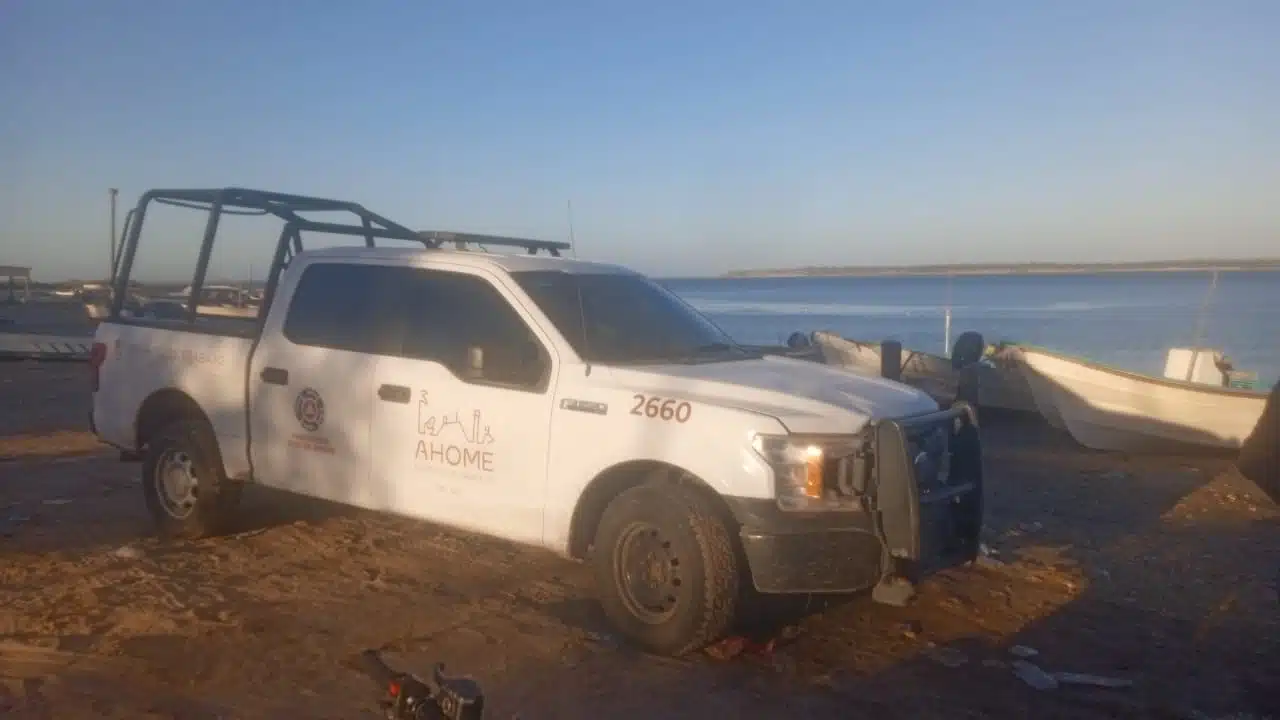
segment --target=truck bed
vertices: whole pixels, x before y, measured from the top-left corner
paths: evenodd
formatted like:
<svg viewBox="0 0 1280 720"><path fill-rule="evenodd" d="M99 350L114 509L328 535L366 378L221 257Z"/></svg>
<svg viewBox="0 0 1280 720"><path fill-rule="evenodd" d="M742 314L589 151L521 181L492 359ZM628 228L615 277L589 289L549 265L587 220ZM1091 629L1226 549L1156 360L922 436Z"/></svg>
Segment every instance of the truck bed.
<svg viewBox="0 0 1280 720"><path fill-rule="evenodd" d="M93 340L106 345L107 351L100 375L102 386L113 385L113 392L100 397L94 424L99 436L119 448L136 450L136 422L144 401L158 391L167 390L187 394L208 415L217 436L227 474L234 477L249 472L245 407L247 369L257 329L256 321L237 318L201 318L195 326L177 321L148 321L144 324L102 321Z"/></svg>

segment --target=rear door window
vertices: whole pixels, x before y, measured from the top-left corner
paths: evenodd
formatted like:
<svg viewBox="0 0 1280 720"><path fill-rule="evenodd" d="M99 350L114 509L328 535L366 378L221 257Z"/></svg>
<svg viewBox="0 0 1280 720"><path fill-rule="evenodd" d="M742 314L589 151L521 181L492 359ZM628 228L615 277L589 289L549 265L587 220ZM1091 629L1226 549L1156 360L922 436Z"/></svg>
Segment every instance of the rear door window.
<svg viewBox="0 0 1280 720"><path fill-rule="evenodd" d="M395 288L403 276L404 268L374 265L331 263L316 263L305 268L290 302L283 329L284 336L295 344L385 355L394 354L398 350L399 318L393 304Z"/></svg>

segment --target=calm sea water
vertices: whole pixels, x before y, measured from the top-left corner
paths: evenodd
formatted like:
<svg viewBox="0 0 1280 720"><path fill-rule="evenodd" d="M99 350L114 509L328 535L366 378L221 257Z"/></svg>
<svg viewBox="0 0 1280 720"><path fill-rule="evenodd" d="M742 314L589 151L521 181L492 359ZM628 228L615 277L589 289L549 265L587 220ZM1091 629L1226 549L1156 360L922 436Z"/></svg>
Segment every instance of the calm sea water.
<svg viewBox="0 0 1280 720"><path fill-rule="evenodd" d="M793 331L831 330L847 337L875 341L894 338L908 348L941 353L944 349L944 317L947 304L952 307L952 339L965 330L980 331L989 343L1004 340L1031 343L1135 371L1162 374L1168 348L1194 344L1198 319L1203 315L1200 345L1222 349L1239 369L1257 371L1260 384L1266 388L1280 380L1280 272L1223 272L1211 296L1209 272L1173 273L1117 273L1093 275L842 278L670 279L663 283L710 316L736 340L746 343L781 343Z"/></svg>

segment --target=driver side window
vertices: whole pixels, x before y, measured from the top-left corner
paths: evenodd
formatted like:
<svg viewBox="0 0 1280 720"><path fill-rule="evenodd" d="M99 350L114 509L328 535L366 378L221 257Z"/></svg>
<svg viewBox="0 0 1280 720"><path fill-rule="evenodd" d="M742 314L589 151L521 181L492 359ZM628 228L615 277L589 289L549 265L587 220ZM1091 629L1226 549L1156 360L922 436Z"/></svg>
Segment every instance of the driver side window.
<svg viewBox="0 0 1280 720"><path fill-rule="evenodd" d="M487 279L463 273L436 270L414 269L405 280L401 306L407 313L402 344L402 356L439 362L464 381L509 386L524 389L539 389L545 378L549 362L546 351L523 319L500 292Z"/></svg>

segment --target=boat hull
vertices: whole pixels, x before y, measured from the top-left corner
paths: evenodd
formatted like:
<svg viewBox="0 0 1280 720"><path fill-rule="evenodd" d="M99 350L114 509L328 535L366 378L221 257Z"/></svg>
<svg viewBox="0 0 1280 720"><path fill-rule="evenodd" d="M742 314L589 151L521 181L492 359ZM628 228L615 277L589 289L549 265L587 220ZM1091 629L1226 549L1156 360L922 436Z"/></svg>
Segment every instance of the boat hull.
<svg viewBox="0 0 1280 720"><path fill-rule="evenodd" d="M1205 385L1138 374L1036 349L1019 348L1019 360L1038 405L1052 407L1073 439L1086 447L1098 450L1134 452L1154 452L1192 447L1225 450L1238 449L1256 425L1265 405L1265 394L1253 391Z"/></svg>
<svg viewBox="0 0 1280 720"><path fill-rule="evenodd" d="M1037 404L1030 388L1016 364L1001 350L989 358L991 363L978 365L979 405L1027 413L1043 413ZM955 398L960 377L947 358L923 352L903 350L902 381L925 391L938 400L948 402ZM881 369L880 344L851 340L828 332L816 332L813 336L814 343L819 347L824 362L863 374L879 376Z"/></svg>

